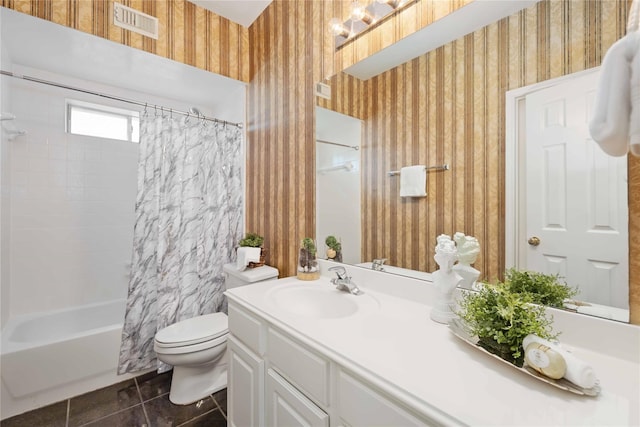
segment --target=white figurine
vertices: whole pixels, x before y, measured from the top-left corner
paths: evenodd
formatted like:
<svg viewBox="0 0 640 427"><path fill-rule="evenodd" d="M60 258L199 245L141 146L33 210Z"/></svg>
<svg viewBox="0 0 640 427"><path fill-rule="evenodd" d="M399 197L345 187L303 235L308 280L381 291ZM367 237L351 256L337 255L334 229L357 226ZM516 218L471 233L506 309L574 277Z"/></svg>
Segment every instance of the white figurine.
<svg viewBox="0 0 640 427"><path fill-rule="evenodd" d="M448 235L438 235L434 259L440 268L432 274L433 281L437 291L437 297L436 302L430 314L431 319L440 323L447 323L456 316L452 310L453 302L453 292L463 278L454 271L453 267L455 262L458 258L458 252L455 244Z"/></svg>
<svg viewBox="0 0 640 427"><path fill-rule="evenodd" d="M458 232L454 234L454 236L458 252L458 264L452 268L464 279L460 284L461 287L467 289L476 289L476 281L479 276L480 272L470 265L475 262L480 251L480 247L476 238L471 236L467 236L462 233Z"/></svg>

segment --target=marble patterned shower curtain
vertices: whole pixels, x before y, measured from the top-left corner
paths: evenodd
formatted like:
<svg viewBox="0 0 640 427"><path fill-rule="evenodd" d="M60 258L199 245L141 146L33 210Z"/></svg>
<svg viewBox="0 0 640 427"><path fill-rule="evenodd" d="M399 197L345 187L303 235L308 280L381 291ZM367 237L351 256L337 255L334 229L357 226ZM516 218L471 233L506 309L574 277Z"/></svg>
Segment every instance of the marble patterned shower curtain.
<svg viewBox="0 0 640 427"><path fill-rule="evenodd" d="M154 337L157 331L173 323L199 315L226 310L224 291L223 264L232 261L234 248L241 237L242 227L242 131L236 127L184 116L172 117L168 114L157 115L145 113L141 120L140 153L131 276L120 352L119 373L134 372L157 367L161 372L169 368L157 360L153 347Z"/></svg>

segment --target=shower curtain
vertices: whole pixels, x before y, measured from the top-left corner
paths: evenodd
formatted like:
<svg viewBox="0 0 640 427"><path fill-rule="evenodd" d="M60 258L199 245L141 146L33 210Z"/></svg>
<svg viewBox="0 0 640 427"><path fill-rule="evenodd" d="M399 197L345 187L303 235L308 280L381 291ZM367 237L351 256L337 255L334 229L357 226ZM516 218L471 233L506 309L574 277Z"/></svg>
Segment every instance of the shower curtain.
<svg viewBox="0 0 640 427"><path fill-rule="evenodd" d="M173 323L200 315L226 310L226 300L223 294L224 288L223 265L232 259L235 246L241 237L242 207L242 135L239 127L190 117L173 117L168 114L148 114L144 113L140 125L140 156L138 168L138 187L131 273L118 369L119 374L157 368L161 372L167 370L168 366L158 361L153 349L154 337L157 331Z"/></svg>

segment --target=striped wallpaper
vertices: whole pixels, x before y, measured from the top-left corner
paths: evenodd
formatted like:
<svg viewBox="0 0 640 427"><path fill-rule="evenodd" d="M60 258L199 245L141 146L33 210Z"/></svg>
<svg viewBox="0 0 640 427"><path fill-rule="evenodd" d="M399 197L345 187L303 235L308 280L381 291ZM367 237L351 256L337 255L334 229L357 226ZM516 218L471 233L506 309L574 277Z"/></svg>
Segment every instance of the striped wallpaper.
<svg viewBox="0 0 640 427"><path fill-rule="evenodd" d="M158 41L113 25L111 17L113 0L0 0L0 5L119 43L238 80L249 82L249 46L247 29L186 0L121 0L117 2L158 18L160 32Z"/></svg>

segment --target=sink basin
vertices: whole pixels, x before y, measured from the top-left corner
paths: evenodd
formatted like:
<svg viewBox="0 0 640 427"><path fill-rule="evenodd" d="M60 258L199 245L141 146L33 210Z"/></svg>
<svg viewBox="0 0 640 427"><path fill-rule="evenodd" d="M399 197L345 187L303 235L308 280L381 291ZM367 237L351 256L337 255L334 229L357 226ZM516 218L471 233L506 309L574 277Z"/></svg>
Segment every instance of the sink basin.
<svg viewBox="0 0 640 427"><path fill-rule="evenodd" d="M265 296L276 308L294 315L311 318L322 319L342 318L353 315L378 303L372 297L366 294L356 296L342 291L336 290L333 286L320 283L316 284L300 284L294 283L275 288Z"/></svg>

